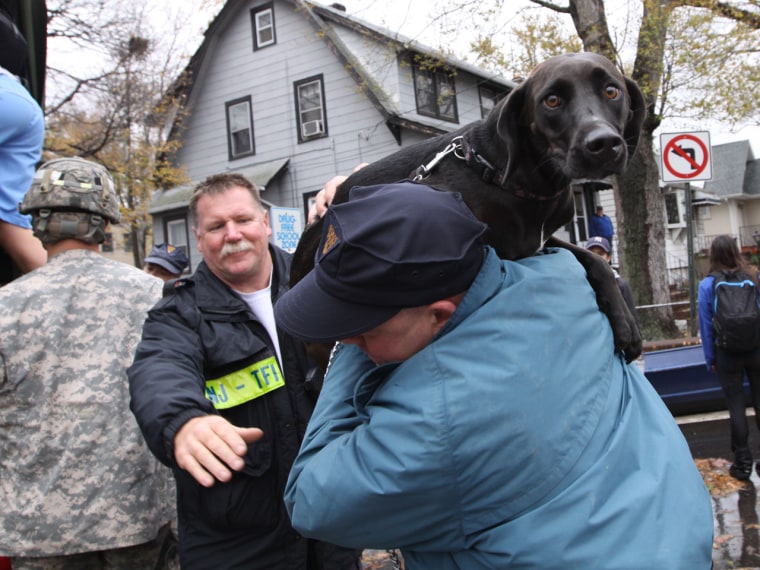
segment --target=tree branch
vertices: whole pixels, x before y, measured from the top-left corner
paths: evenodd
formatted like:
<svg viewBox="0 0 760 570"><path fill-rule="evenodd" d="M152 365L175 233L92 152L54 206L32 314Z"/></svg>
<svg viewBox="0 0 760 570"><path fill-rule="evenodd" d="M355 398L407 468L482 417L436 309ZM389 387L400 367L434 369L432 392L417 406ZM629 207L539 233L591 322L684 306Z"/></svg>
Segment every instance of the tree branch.
<svg viewBox="0 0 760 570"><path fill-rule="evenodd" d="M547 8L556 12L561 13L570 14L570 6L560 6L552 2L544 0L529 0L533 3L542 7Z"/></svg>
<svg viewBox="0 0 760 570"><path fill-rule="evenodd" d="M717 15L740 22L754 29L760 29L760 13L749 11L727 3L714 0L681 0L683 5L707 9Z"/></svg>

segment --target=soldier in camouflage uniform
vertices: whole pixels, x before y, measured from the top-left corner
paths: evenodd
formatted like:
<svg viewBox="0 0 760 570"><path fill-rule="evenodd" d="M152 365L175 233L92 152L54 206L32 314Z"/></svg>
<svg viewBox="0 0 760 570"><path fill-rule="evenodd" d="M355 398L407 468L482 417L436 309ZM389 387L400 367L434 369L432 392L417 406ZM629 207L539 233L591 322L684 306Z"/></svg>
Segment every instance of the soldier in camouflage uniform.
<svg viewBox="0 0 760 570"><path fill-rule="evenodd" d="M160 298L163 282L131 266L104 258L98 251L108 223L119 221L119 206L111 177L103 167L78 158L51 160L37 171L31 188L20 205L21 213L30 213L35 234L46 246L49 262L0 289L0 519L0 555L11 556L14 570L65 568L153 569L162 549L173 514L173 492L170 472L152 457L130 411L126 369L132 359L148 309Z"/></svg>

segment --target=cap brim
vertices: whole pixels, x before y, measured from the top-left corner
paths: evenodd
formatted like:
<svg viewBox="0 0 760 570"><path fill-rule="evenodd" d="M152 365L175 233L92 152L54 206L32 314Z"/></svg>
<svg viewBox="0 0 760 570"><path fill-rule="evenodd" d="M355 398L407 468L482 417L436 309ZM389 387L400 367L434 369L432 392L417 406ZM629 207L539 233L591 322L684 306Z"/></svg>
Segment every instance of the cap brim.
<svg viewBox="0 0 760 570"><path fill-rule="evenodd" d="M150 263L161 266L168 271L174 274L180 274L183 272L177 269L177 267L172 265L171 263L162 258L154 257L145 257L145 263Z"/></svg>
<svg viewBox="0 0 760 570"><path fill-rule="evenodd" d="M277 301L274 308L276 324L290 335L308 342L332 342L352 337L366 332L388 320L400 311L402 307L387 307L349 303L328 294L317 285L315 271L311 271L300 281Z"/></svg>

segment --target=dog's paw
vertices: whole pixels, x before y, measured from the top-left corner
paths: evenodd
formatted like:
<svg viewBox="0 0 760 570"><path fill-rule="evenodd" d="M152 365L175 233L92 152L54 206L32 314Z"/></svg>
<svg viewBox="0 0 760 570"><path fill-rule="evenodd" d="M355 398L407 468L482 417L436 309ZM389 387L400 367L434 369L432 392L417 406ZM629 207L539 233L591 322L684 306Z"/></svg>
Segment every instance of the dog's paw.
<svg viewBox="0 0 760 570"><path fill-rule="evenodd" d="M619 318L610 320L612 326L615 349L616 353L622 351L628 364L635 360L642 354L643 344L639 329L636 322L632 318L628 317L623 319Z"/></svg>

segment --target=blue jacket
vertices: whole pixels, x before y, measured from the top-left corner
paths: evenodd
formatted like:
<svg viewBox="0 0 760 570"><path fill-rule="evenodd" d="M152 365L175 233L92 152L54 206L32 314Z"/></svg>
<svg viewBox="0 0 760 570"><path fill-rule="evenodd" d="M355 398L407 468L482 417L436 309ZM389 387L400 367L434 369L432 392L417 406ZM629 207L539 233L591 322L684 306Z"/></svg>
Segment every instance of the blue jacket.
<svg viewBox="0 0 760 570"><path fill-rule="evenodd" d="M590 237L597 236L601 236L607 238L611 242L614 231L611 219L605 215L600 216L593 214L590 220L590 227L589 229Z"/></svg>
<svg viewBox="0 0 760 570"><path fill-rule="evenodd" d="M714 276L709 275L700 282L698 289L698 316L701 342L706 365L709 370L715 363L714 333L712 321L714 309Z"/></svg>
<svg viewBox="0 0 760 570"><path fill-rule="evenodd" d="M516 262L500 261L490 249L485 264L454 315L430 345L405 362L375 367L354 345L338 345L304 441L286 487L286 505L295 528L305 535L353 547L401 547L407 569L517 569L564 570L577 568L699 570L711 567L713 522L710 498L679 428L644 376L614 351L611 331L581 268L569 252L559 249Z"/></svg>

